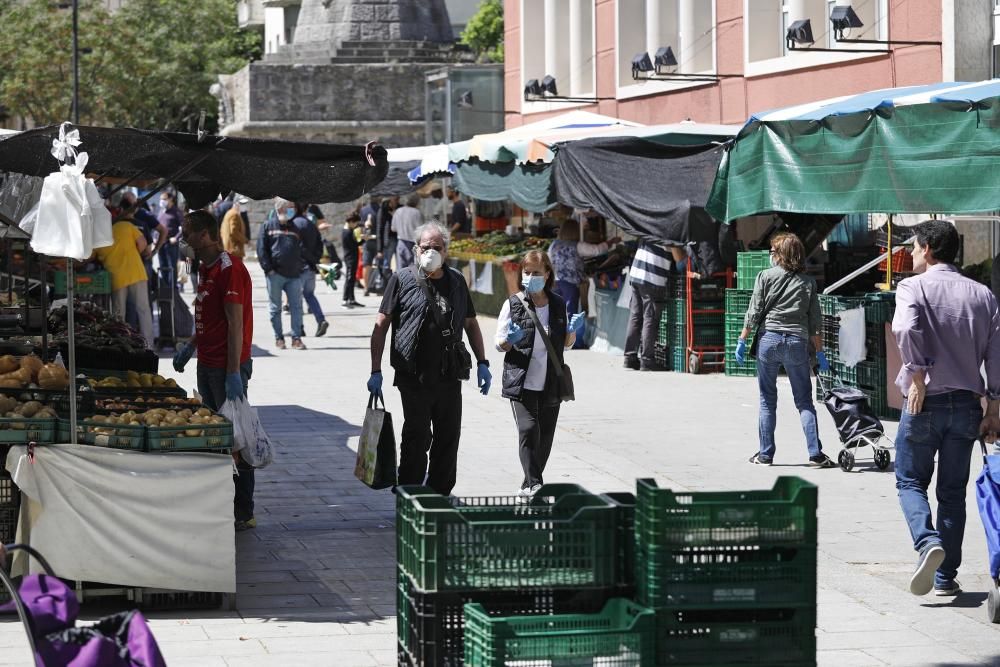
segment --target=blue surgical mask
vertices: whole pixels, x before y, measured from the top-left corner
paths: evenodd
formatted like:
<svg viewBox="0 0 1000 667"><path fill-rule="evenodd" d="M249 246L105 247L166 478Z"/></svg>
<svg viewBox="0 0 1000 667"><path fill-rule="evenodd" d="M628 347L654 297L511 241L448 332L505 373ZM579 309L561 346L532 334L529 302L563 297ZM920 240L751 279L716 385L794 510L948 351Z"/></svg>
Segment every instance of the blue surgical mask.
<svg viewBox="0 0 1000 667"><path fill-rule="evenodd" d="M531 293L536 293L543 290L545 283L545 277L525 274L522 274L522 281L521 283L526 292Z"/></svg>
<svg viewBox="0 0 1000 667"><path fill-rule="evenodd" d="M285 211L287 217L290 221L296 217L296 209L294 208L286 208Z"/></svg>

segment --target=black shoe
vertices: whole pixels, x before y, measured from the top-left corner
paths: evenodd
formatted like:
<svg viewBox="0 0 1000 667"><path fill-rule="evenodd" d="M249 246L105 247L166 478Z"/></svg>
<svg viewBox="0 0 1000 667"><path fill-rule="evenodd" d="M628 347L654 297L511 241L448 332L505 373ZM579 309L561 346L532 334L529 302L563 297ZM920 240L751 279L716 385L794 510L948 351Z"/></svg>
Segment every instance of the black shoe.
<svg viewBox="0 0 1000 667"><path fill-rule="evenodd" d="M317 331L315 335L316 337L320 337L324 335L327 331L329 326L327 321L323 320L318 324Z"/></svg>
<svg viewBox="0 0 1000 667"><path fill-rule="evenodd" d="M826 455L821 453L821 454L810 458L810 467L819 468L834 468L838 465Z"/></svg>
<svg viewBox="0 0 1000 667"><path fill-rule="evenodd" d="M643 372L654 372L665 371L666 369L659 365L640 365L639 370Z"/></svg>
<svg viewBox="0 0 1000 667"><path fill-rule="evenodd" d="M750 456L749 462L753 464L769 466L772 464L772 459L762 456L758 453L755 453L751 458Z"/></svg>
<svg viewBox="0 0 1000 667"><path fill-rule="evenodd" d="M349 302L345 301L343 302L342 303L342 307L345 308L349 309L353 307L353 304Z"/></svg>
<svg viewBox="0 0 1000 667"><path fill-rule="evenodd" d="M640 363L637 357L627 356L626 355L624 363L624 368L632 370L640 370Z"/></svg>
<svg viewBox="0 0 1000 667"><path fill-rule="evenodd" d="M356 301L351 301L350 304L353 307L363 307L366 305Z"/></svg>

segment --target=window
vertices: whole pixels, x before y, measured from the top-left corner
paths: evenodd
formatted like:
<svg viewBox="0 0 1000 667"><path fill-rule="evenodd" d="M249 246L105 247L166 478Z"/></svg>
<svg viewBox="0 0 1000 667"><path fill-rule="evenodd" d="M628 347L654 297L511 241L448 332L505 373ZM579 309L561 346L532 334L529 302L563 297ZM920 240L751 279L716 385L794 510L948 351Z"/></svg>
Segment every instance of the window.
<svg viewBox="0 0 1000 667"><path fill-rule="evenodd" d="M542 80L548 74L556 79L557 91L560 96L578 96L591 97L595 95L594 5L593 0L521 0L522 90L527 80L534 79Z"/></svg>
<svg viewBox="0 0 1000 667"><path fill-rule="evenodd" d="M844 39L885 40L888 34L886 0L745 0L745 45L748 76L803 66L812 66L854 57L865 57L852 52L859 50L883 51L885 46L877 45L844 43L836 40L829 18L834 7L850 5L864 26L845 31ZM842 54L817 52L803 53L788 48L785 37L788 27L795 22L804 19L810 19L815 48L844 49L849 53Z"/></svg>
<svg viewBox="0 0 1000 667"><path fill-rule="evenodd" d="M657 49L670 46L678 63L676 71L687 74L715 72L715 26L714 3L703 0L620 0L617 4L617 76L620 96L641 95L691 85L691 82L663 81L638 82L632 79L632 57L645 51L652 59Z"/></svg>

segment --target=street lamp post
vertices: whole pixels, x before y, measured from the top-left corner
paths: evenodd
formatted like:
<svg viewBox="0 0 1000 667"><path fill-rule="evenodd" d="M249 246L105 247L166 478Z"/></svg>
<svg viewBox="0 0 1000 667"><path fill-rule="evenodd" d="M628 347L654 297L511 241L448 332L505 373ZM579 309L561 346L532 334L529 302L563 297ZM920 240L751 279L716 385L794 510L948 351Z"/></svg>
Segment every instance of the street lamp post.
<svg viewBox="0 0 1000 667"><path fill-rule="evenodd" d="M78 33L78 0L72 0L72 69L73 73L72 88L72 115L74 125L78 125L80 120L79 117L79 56Z"/></svg>

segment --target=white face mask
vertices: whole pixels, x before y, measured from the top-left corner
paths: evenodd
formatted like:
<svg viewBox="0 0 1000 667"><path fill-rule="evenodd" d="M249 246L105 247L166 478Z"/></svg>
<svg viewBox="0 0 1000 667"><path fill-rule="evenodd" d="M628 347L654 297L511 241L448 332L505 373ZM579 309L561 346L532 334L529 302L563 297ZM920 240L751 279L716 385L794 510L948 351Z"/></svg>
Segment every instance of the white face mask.
<svg viewBox="0 0 1000 667"><path fill-rule="evenodd" d="M432 273L436 271L442 266L443 260L441 255L437 250L429 249L422 252L420 256L419 263L420 268L426 273Z"/></svg>

